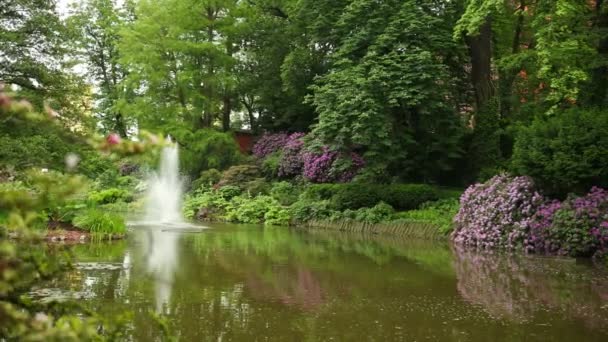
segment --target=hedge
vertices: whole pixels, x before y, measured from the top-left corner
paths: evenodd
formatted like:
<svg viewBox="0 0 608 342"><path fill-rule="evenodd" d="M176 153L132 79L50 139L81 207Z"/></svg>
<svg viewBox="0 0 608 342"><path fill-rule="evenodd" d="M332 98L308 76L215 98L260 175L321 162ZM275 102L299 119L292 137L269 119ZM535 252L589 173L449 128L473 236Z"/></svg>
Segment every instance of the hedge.
<svg viewBox="0 0 608 342"><path fill-rule="evenodd" d="M334 208L338 210L352 209L354 210L365 207L372 207L380 202L384 202L390 205L397 210L409 210L418 208L422 203L439 199L439 190L431 185L421 184L371 184L349 183L347 184L318 184L309 186L305 195L311 198L322 200L330 200Z"/></svg>

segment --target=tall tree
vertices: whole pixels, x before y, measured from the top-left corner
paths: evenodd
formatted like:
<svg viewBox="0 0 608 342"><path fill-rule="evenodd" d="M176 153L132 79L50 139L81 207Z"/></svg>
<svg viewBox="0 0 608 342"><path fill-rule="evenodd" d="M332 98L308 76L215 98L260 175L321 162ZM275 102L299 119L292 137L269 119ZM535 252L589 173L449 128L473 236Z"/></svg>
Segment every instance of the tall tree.
<svg viewBox="0 0 608 342"><path fill-rule="evenodd" d="M137 19L123 31L120 49L122 54L121 61L128 65L129 75L124 83L138 96L134 101L124 102L125 110L136 113L141 127L156 126L174 122L181 122L192 128L212 126L217 120L224 121L222 126L226 129L229 125L231 106L237 102L234 98L235 79L233 71L237 44L231 39L238 26L238 2L234 0L215 1L199 0L178 1L174 0L151 1L145 0L138 2L135 14Z"/></svg>
<svg viewBox="0 0 608 342"><path fill-rule="evenodd" d="M452 18L452 6L442 6L433 1L418 0L377 2L372 0L355 0L348 5L336 25L336 32L342 37L331 55L332 65L328 74L320 78L314 89L313 103L319 113L319 120L313 131L316 138L336 149L363 149L372 169L382 170L389 166L389 173L399 175L405 178L436 178L440 172L450 167L450 160L458 155L459 118L457 114L457 97L454 93L456 88L448 64L449 59L459 55L458 46L451 40ZM435 171L429 173L421 172L422 168Z"/></svg>
<svg viewBox="0 0 608 342"><path fill-rule="evenodd" d="M66 49L68 43L68 37L66 29L59 17L55 7L55 1L49 0L15 0L3 2L0 8L0 83L18 88L20 94L27 97L36 106L43 107L45 103L57 110L66 124L82 123L82 109L87 104L82 101L86 93L86 88L82 86L81 80L69 71L70 67L67 57L70 50Z"/></svg>
<svg viewBox="0 0 608 342"><path fill-rule="evenodd" d="M128 119L117 104L119 99L127 97L125 90L121 83L127 75L126 69L120 64L120 54L118 48L120 30L129 18L129 13L124 9L118 9L114 0L88 0L77 4L69 20L69 24L75 35L74 43L80 58L86 62L91 80L97 90L95 96L96 104L95 113L105 130L118 132L123 137L127 136Z"/></svg>

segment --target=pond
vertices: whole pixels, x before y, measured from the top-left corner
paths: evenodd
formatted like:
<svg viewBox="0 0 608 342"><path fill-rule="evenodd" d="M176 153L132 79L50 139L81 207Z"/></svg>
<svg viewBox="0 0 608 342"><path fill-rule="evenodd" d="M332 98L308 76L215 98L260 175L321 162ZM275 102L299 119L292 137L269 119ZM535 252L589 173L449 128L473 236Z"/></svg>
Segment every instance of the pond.
<svg viewBox="0 0 608 342"><path fill-rule="evenodd" d="M79 262L76 269L37 292L43 296L52 293L81 298L86 305L110 318L131 310L128 327L134 340L143 341L160 340L161 332L149 312L164 313L173 333L182 341L246 341L261 340L284 341L426 341L608 341L608 274L602 269L571 259L504 256L461 251L437 242L410 241L388 237L237 225L211 225L209 230L180 233L170 229L136 230L127 241L79 245L72 247Z"/></svg>

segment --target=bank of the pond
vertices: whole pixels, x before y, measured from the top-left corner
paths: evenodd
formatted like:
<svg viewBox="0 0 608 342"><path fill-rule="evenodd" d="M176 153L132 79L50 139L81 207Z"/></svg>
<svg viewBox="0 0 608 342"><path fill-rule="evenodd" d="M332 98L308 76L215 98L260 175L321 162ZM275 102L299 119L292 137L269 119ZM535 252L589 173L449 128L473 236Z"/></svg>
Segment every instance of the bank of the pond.
<svg viewBox="0 0 608 342"><path fill-rule="evenodd" d="M398 221L383 223L377 223L361 222L349 220L338 221L320 220L312 220L303 225L298 227L298 229L309 229L339 231L351 233L374 234L383 234L402 237L408 237L420 239L437 240L448 240L449 237L442 233L439 226L433 223L417 222L406 222Z"/></svg>

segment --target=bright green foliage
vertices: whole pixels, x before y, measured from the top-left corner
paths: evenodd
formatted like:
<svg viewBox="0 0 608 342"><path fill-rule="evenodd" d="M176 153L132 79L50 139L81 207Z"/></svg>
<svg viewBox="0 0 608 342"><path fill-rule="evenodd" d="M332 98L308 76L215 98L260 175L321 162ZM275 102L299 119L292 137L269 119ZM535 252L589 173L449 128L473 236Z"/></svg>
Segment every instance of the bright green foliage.
<svg viewBox="0 0 608 342"><path fill-rule="evenodd" d="M212 168L201 172L199 178L192 182L192 189L197 190L203 188L212 186L219 182L221 178L221 172L214 168Z"/></svg>
<svg viewBox="0 0 608 342"><path fill-rule="evenodd" d="M312 220L326 219L336 213L329 200L322 200L306 198L305 196L301 196L301 198L292 205L289 209L295 223L305 223Z"/></svg>
<svg viewBox="0 0 608 342"><path fill-rule="evenodd" d="M316 185L310 189L309 196L313 198L326 199L331 200L333 207L340 210L349 209L357 209L365 207L372 207L380 202L384 202L400 210L409 210L414 209L425 202L438 199L438 194L437 189L432 186L421 184L392 184L388 185L351 183L351 184Z"/></svg>
<svg viewBox="0 0 608 342"><path fill-rule="evenodd" d="M355 210L348 209L343 212L338 212L332 215L330 219L335 220L341 220L346 219L353 220L358 222L362 222L377 223L389 221L392 219L395 212L393 208L389 205L383 202L381 202L370 208L362 208Z"/></svg>
<svg viewBox="0 0 608 342"><path fill-rule="evenodd" d="M77 227L89 232L95 237L104 238L116 234L123 235L126 231L126 226L124 219L121 215L98 209L88 209L81 212L76 215L73 220L73 224Z"/></svg>
<svg viewBox="0 0 608 342"><path fill-rule="evenodd" d="M236 102L233 94L237 82L233 70L235 62L233 55L236 50L235 34L239 31L239 9L238 2L234 0L208 1L194 0L169 0L155 1L138 1L134 13L136 20L121 31L122 38L118 48L121 53L121 61L130 70L125 83L128 89L138 95L132 99L126 99L119 105L119 109L136 117L141 127L151 129L163 125L169 118L186 124L190 127L208 127L221 118L224 124L229 123L220 114L231 110L230 106Z"/></svg>
<svg viewBox="0 0 608 342"><path fill-rule="evenodd" d="M231 166L239 163L243 161L243 156L240 152L237 144L232 134L220 132L214 129L206 129L192 130L179 126L166 127L166 132L176 139L180 147L181 169L188 174L192 175L196 175L205 170L215 168L213 169L224 170Z"/></svg>
<svg viewBox="0 0 608 342"><path fill-rule="evenodd" d="M441 233L447 236L453 229L452 221L459 209L459 202L455 199L445 199L434 202L428 202L422 205L420 209L412 210L398 213L395 218L402 221L411 222L415 222L430 223L438 226Z"/></svg>
<svg viewBox="0 0 608 342"><path fill-rule="evenodd" d="M278 173L282 156L281 151L277 151L265 157L262 162L261 166L261 170L264 176L269 179L274 179L278 178Z"/></svg>
<svg viewBox="0 0 608 342"><path fill-rule="evenodd" d="M242 165L237 165L231 167L223 173L220 181L219 185L223 186L228 185L234 185L243 188L245 187L246 183L253 181L261 176L259 168L257 166L248 164L244 164Z"/></svg>
<svg viewBox="0 0 608 342"><path fill-rule="evenodd" d="M125 79L127 72L126 68L119 63L120 55L118 48L120 29L129 21L129 13L124 9L117 9L114 0L87 0L80 2L76 2L72 14L68 20L68 25L74 37L73 42L79 58L87 64L90 77L95 81L97 92L93 95L96 101L94 113L105 132L117 131L122 137L127 137L127 128L130 123L128 119L116 106L119 99L132 97L132 94L125 93L125 89L121 82Z"/></svg>
<svg viewBox="0 0 608 342"><path fill-rule="evenodd" d="M273 183L272 187L269 194L283 205L287 205L288 206L292 204L297 201L301 190L295 185L289 182L283 181L281 182Z"/></svg>
<svg viewBox="0 0 608 342"><path fill-rule="evenodd" d="M348 5L334 27L337 32L347 32L339 41L335 52L331 55L333 66L329 73L321 77L313 88L314 94L311 100L319 113L319 121L313 130L314 137L336 149L349 150L358 145L366 149L364 156L371 167L388 166L400 170L398 174L407 177L429 177L430 171L439 172L450 168L450 160L458 156L459 124L454 101L454 84L450 78L449 61L460 53L458 47L451 39L451 6L436 8L432 1L416 0L379 2L371 0L355 0Z"/></svg>
<svg viewBox="0 0 608 342"><path fill-rule="evenodd" d="M67 124L82 122L83 116L82 96L86 90L81 81L70 72L66 71L70 66L67 58L70 52L67 48L69 36L65 27L55 10L55 1L47 0L12 0L2 2L2 8L0 12L0 44L1 48L0 59L0 83L18 86L20 95L28 98L36 108L42 109L45 104L56 109L61 116L61 121Z"/></svg>
<svg viewBox="0 0 608 342"><path fill-rule="evenodd" d="M512 162L513 170L520 174L532 176L549 194L559 195L563 196L572 190L581 193L587 192L594 185L608 188L608 112L604 110L582 110L572 109L550 118L538 118L528 127L522 127L516 141Z"/></svg>
<svg viewBox="0 0 608 342"><path fill-rule="evenodd" d="M88 200L94 204L105 204L114 203L120 201L130 203L133 199L133 195L126 190L117 188L111 188L89 193Z"/></svg>
<svg viewBox="0 0 608 342"><path fill-rule="evenodd" d="M597 38L590 30L589 24L592 13L592 7L584 1L574 0L540 0L536 6L535 17L532 21L531 25L535 33L536 44L535 51L538 68L538 78L549 86L545 98L552 113L560 106L573 104L581 98L581 91L582 85L590 80L590 74L591 68L597 65Z"/></svg>

